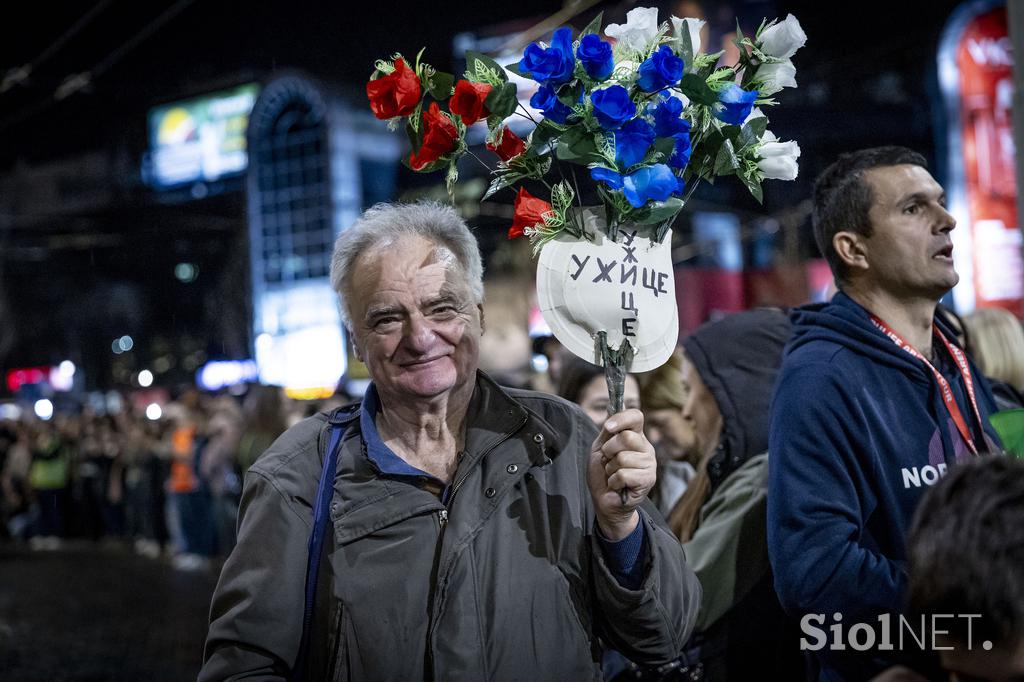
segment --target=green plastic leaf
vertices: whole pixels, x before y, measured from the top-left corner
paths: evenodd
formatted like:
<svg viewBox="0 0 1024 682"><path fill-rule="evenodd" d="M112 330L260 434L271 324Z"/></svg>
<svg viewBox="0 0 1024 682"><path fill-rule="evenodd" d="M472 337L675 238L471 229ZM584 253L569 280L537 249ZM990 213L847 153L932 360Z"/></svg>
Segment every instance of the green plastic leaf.
<svg viewBox="0 0 1024 682"><path fill-rule="evenodd" d="M735 148L740 139L741 132L741 128L738 126L726 124L722 124L720 127L720 131L726 138L732 142Z"/></svg>
<svg viewBox="0 0 1024 682"><path fill-rule="evenodd" d="M603 11L600 11L595 17L579 34L579 38L589 34L599 34L601 31L603 16Z"/></svg>
<svg viewBox="0 0 1024 682"><path fill-rule="evenodd" d="M511 185L515 180L515 175L511 174L504 174L496 177L492 180L487 190L481 199L483 201L488 199L499 191Z"/></svg>
<svg viewBox="0 0 1024 682"><path fill-rule="evenodd" d="M505 70L512 73L525 78L532 78L532 76L529 72L523 71L519 69L518 62L512 63L504 66Z"/></svg>
<svg viewBox="0 0 1024 682"><path fill-rule="evenodd" d="M452 96L455 79L454 75L442 72L435 72L428 78L428 91L433 98L437 100L445 100Z"/></svg>
<svg viewBox="0 0 1024 682"><path fill-rule="evenodd" d="M584 90L584 84L579 80L574 80L559 87L556 94L560 102L567 106L572 107L579 103Z"/></svg>
<svg viewBox="0 0 1024 682"><path fill-rule="evenodd" d="M558 128L548 119L543 119L532 132L530 136L530 148L539 151L550 141L555 137L561 134L562 131Z"/></svg>
<svg viewBox="0 0 1024 682"><path fill-rule="evenodd" d="M718 102L717 94L708 86L704 78L694 73L687 73L682 78L680 84L680 90L685 95L693 102L707 106L712 106Z"/></svg>
<svg viewBox="0 0 1024 682"><path fill-rule="evenodd" d="M693 47L687 22L684 21L679 23L675 28L675 44L676 52L683 60L685 69L692 72L695 66L694 61Z"/></svg>
<svg viewBox="0 0 1024 682"><path fill-rule="evenodd" d="M746 187L754 198L760 203L763 203L763 193L760 181L753 175L740 175L741 179Z"/></svg>
<svg viewBox="0 0 1024 682"><path fill-rule="evenodd" d="M514 112L518 103L517 96L517 87L514 83L506 82L499 87L493 88L484 101L485 106L492 116L499 117L502 119L506 118Z"/></svg>
<svg viewBox="0 0 1024 682"><path fill-rule="evenodd" d="M695 59L696 67L695 72L702 78L707 79L716 69L716 65L718 61L724 53L724 50L716 53L701 55Z"/></svg>
<svg viewBox="0 0 1024 682"><path fill-rule="evenodd" d="M683 207L684 203L682 199L678 197L671 197L664 202L659 201L651 202L629 216L628 221L646 225L661 223L673 218Z"/></svg>
<svg viewBox="0 0 1024 682"><path fill-rule="evenodd" d="M654 143L653 147L656 153L660 154L660 161L665 162L670 158L675 148L676 139L672 138L657 138Z"/></svg>
<svg viewBox="0 0 1024 682"><path fill-rule="evenodd" d="M414 125L414 121L419 121L419 111L415 111L408 119L405 127L407 135L410 141L413 151L418 151L422 144L423 133L422 126L418 126Z"/></svg>
<svg viewBox="0 0 1024 682"><path fill-rule="evenodd" d="M555 151L556 157L560 160L586 165L592 161L596 151L596 146L593 134L581 126L575 126L570 128L559 137Z"/></svg>
<svg viewBox="0 0 1024 682"><path fill-rule="evenodd" d="M736 155L732 141L726 138L723 143L717 154L715 159L714 172L717 175L725 175L733 173L739 166L739 161Z"/></svg>
<svg viewBox="0 0 1024 682"><path fill-rule="evenodd" d="M739 19L737 17L736 22L736 37L734 42L738 47L745 38L740 25Z"/></svg>
<svg viewBox="0 0 1024 682"><path fill-rule="evenodd" d="M742 126L740 137L743 146L755 144L761 139L767 128L768 120L764 115L750 120Z"/></svg>
<svg viewBox="0 0 1024 682"><path fill-rule="evenodd" d="M465 56L467 64L467 77L478 82L485 82L496 86L499 82L503 83L508 81L504 68L491 58L478 52L470 50L466 52ZM493 73L493 78L488 76ZM494 79L498 79L496 83Z"/></svg>
<svg viewBox="0 0 1024 682"><path fill-rule="evenodd" d="M691 171L695 174L704 177L713 176L714 163L721 148L727 138L717 128L713 128L702 138L694 146L689 164L687 166L687 171Z"/></svg>
<svg viewBox="0 0 1024 682"><path fill-rule="evenodd" d="M563 225L566 221L566 213L572 205L575 193L567 181L561 181L553 186L551 194L551 204L553 209Z"/></svg>

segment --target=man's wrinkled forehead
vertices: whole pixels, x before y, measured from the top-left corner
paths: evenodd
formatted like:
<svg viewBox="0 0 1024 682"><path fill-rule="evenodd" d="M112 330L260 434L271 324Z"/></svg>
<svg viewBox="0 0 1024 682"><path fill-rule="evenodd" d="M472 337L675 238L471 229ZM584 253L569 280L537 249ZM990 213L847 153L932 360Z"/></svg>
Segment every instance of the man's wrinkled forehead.
<svg viewBox="0 0 1024 682"><path fill-rule="evenodd" d="M926 168L911 163L891 166L879 166L862 171L862 179L872 190L873 204L879 206L899 203L909 195L916 193L938 196L944 194L943 189Z"/></svg>
<svg viewBox="0 0 1024 682"><path fill-rule="evenodd" d="M386 237L377 242L360 256L364 269L362 286L369 286L368 278L379 282L411 279L420 281L418 287L425 287L432 291L420 290L420 295L431 295L437 293L433 290L436 285L451 294L462 293L457 298L463 298L471 288L466 271L460 260L448 246L418 235L402 235L397 237Z"/></svg>
<svg viewBox="0 0 1024 682"><path fill-rule="evenodd" d="M386 254L406 256L417 259L413 262L417 267L425 268L435 264L447 269L463 270L462 266L458 258L450 248L427 237L416 235L400 235L398 236L387 236L376 242L362 254L361 259L368 264L378 267Z"/></svg>

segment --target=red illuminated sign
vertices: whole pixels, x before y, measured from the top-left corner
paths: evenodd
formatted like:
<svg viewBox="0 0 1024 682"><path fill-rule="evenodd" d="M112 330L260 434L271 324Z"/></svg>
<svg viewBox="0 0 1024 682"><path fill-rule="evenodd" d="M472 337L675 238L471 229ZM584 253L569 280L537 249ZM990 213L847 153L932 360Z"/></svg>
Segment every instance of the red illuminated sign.
<svg viewBox="0 0 1024 682"><path fill-rule="evenodd" d="M1002 306L1024 317L1024 262L1021 255L1022 242L1016 207L1015 148L1012 129L1013 55L1007 24L1007 12L1004 3L973 3L964 6L951 17L942 42L939 58L940 74L949 120L949 174L947 186L951 209L958 220L959 229L954 230L954 258L962 280L954 292L957 308L963 313L977 306Z"/></svg>
<svg viewBox="0 0 1024 682"><path fill-rule="evenodd" d="M8 371L6 376L8 389L13 393L19 390L22 386L43 383L48 383L51 369L50 367L33 367L31 368L18 368Z"/></svg>

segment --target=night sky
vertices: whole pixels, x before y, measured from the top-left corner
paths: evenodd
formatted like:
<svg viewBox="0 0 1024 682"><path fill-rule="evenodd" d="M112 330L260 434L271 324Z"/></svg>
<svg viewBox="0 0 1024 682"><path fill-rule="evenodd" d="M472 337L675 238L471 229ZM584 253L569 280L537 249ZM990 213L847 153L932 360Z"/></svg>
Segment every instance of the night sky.
<svg viewBox="0 0 1024 682"><path fill-rule="evenodd" d="M157 339L140 347L140 358L184 346L208 357L247 353L246 294L238 284L246 270L244 198L238 190L186 203L162 204L140 181L137 169L146 145L146 110L155 105L296 69L320 78L359 102L374 60L397 50L411 56L424 46L427 60L443 70L451 70L452 38L458 33L506 23L510 30L527 27L560 9L562 3L521 0L514 2L289 3L270 1L231 3L215 0L158 3L105 0L98 3L35 3L0 28L0 74L37 58L92 7L99 7L92 21L41 63L28 80L0 93L0 179L21 169L93 152L101 154L115 171L113 198L103 209L52 215L43 201L15 202L0 196L3 289L0 299L0 365L47 364L69 357L107 371L110 360L95 349L99 340L133 327ZM801 142L801 177L795 183L775 183L767 188L764 206L715 187L696 198L769 214L785 210L807 198L812 178L840 151L876 144L902 143L919 149L936 162L936 125L941 123L935 71L935 51L943 25L957 3L944 0L925 3L875 2L804 2L703 2L705 13L717 34L731 29L737 15L744 30L753 31L762 16L797 15L810 39L795 59L799 89L781 92L782 105L769 112L778 137ZM98 67L91 84L58 101L52 94L69 77ZM580 26L601 8L607 20L619 21L633 4L602 2L580 14ZM195 262L201 270L196 282L184 284L172 277L175 263ZM176 13L148 36L143 34L165 9ZM87 169L76 191L90 191Z"/></svg>

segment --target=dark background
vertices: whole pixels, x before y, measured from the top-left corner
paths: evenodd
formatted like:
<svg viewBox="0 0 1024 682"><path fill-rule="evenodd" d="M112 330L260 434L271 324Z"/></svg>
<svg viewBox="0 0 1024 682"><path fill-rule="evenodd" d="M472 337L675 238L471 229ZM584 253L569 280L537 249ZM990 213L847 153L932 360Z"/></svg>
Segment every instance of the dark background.
<svg viewBox="0 0 1024 682"><path fill-rule="evenodd" d="M452 38L463 31L521 30L562 9L561 3L521 0L514 2L285 3L195 0L173 3L104 0L100 2L38 3L21 7L19 21L5 21L0 31L0 73L45 57L29 77L0 94L0 367L54 364L68 358L87 368L90 386L113 386L158 357L171 358L182 379L207 358L249 356L245 200L238 178L210 188L206 198L159 195L141 183L139 168L147 144L146 111L154 105L298 69L325 82L360 106L365 106L364 85L375 60L397 50L411 56L424 46L426 60L443 70L462 69L453 62ZM768 182L762 207L731 182L699 189L693 205L712 204L748 214L804 214L812 178L842 150L897 142L923 151L943 177L942 120L936 73L936 51L942 27L957 3L946 0L923 3L875 2L841 3L708 0L704 2L660 2L661 18L678 5L691 17L696 7L711 24L714 41L737 24L752 34L761 19L796 14L810 39L795 58L799 88L778 94L781 105L768 112L778 137L798 140L803 153L797 182ZM622 21L634 2L600 2L571 20L579 28L601 9L606 21ZM805 216L788 247L802 257L816 256ZM110 340L131 332L138 344L130 357L111 355ZM59 99L53 95L69 77L91 71L90 84ZM45 191L31 177L41 167L65 168ZM177 262L196 263L198 279L183 283L173 276ZM47 50L91 10L92 20L48 55ZM426 181L403 170L398 189Z"/></svg>

